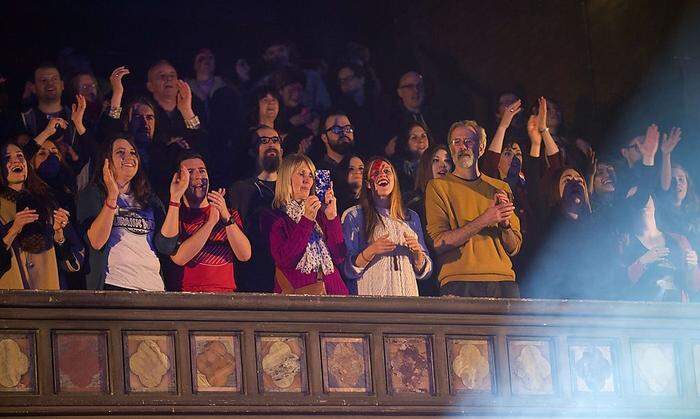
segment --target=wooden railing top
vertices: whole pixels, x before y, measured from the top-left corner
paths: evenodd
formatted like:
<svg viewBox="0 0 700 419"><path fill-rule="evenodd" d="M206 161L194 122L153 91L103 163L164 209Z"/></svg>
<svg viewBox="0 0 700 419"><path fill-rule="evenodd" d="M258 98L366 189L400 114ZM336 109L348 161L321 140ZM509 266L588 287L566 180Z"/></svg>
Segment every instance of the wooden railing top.
<svg viewBox="0 0 700 419"><path fill-rule="evenodd" d="M204 293L154 292L74 291L40 291L0 290L0 308L17 307L88 308L170 310L224 310L247 311L256 310L277 311L393 313L411 313L497 315L525 315L607 317L700 318L700 304L590 300L553 300L435 297L383 297L361 296L295 296L267 294L234 293L228 294Z"/></svg>

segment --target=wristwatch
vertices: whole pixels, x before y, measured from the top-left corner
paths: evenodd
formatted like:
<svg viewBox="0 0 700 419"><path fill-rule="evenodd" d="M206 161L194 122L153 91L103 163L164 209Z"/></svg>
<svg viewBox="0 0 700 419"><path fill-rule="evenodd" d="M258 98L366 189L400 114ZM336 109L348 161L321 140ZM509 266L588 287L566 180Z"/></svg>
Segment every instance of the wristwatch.
<svg viewBox="0 0 700 419"><path fill-rule="evenodd" d="M548 132L549 130L549 128L547 127L540 129L537 130L541 133Z"/></svg>
<svg viewBox="0 0 700 419"><path fill-rule="evenodd" d="M226 220L224 224L226 227L232 225L236 224L236 222L235 218L233 214L231 214L227 220Z"/></svg>

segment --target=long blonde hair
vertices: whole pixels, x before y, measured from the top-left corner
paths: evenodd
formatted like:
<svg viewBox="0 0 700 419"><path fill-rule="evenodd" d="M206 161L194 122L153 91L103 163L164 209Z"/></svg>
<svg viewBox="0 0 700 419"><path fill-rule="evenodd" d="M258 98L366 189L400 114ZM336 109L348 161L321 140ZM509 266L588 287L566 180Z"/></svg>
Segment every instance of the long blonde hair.
<svg viewBox="0 0 700 419"><path fill-rule="evenodd" d="M310 169L315 178L316 169L314 164L310 158L303 154L291 154L284 157L278 171L278 175L275 187L275 194L272 206L274 208L281 208L289 203L293 199L292 182L292 175L300 166L305 165Z"/></svg>
<svg viewBox="0 0 700 419"><path fill-rule="evenodd" d="M372 183L370 179L371 169L375 163L380 161L386 163L391 167L394 183L394 187L389 196L389 217L404 221L408 218L403 205L398 177L395 167L387 159L379 157L371 159L365 167L364 180L364 186L361 191L360 198L360 204L363 211L365 239L370 242L375 229L378 223L383 222L376 209L374 202L374 196L370 186Z"/></svg>

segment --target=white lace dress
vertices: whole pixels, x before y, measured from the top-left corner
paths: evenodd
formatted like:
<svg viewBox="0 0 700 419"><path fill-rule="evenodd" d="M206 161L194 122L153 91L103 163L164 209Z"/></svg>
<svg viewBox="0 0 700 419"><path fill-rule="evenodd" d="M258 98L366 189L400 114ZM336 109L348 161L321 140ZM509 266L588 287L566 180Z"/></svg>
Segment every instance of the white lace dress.
<svg viewBox="0 0 700 419"><path fill-rule="evenodd" d="M429 276L432 270L432 262L426 248L419 217L414 211L407 209L408 221L403 221L390 218L386 209L377 209L383 222L379 223L374 232L374 237L381 237L388 234L388 239L399 244L391 254L376 257L364 268L360 268L354 265L357 255L367 247L368 243L364 236L364 225L363 212L360 206L353 206L342 215L343 234L348 253L343 268L344 278L349 281L356 281L358 295L391 296L418 296L417 280L423 279ZM422 247L426 263L419 272L414 269L411 256L404 237L405 232L416 237Z"/></svg>

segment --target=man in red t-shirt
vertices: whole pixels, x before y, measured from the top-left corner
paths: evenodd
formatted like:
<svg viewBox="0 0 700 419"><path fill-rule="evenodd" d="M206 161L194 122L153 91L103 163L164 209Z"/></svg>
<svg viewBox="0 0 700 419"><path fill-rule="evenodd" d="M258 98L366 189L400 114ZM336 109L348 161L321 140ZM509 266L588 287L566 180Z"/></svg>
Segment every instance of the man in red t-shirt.
<svg viewBox="0 0 700 419"><path fill-rule="evenodd" d="M189 186L183 197L182 202L169 202L171 206L181 206L179 211L180 229L180 244L175 254L171 256L172 261L181 267L180 272L182 291L221 292L233 292L236 288L233 263L234 254L239 261L247 261L251 256L251 244L241 229L242 223L238 212L227 208L224 197L225 193L224 189L210 191L208 173L203 157L192 152L181 156L179 165L189 171Z"/></svg>

